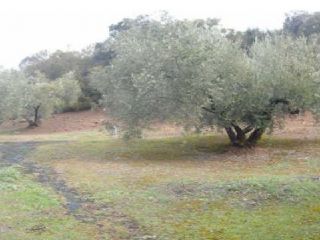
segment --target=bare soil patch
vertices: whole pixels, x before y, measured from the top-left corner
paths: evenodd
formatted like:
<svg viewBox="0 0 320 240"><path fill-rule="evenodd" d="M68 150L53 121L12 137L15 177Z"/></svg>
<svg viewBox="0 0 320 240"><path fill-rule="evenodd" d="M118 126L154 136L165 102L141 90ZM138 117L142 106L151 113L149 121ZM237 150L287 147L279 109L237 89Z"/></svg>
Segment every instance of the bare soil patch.
<svg viewBox="0 0 320 240"><path fill-rule="evenodd" d="M42 121L40 127L34 128L27 128L27 122L18 122L11 121L3 123L0 127L0 131L17 131L21 134L35 135L40 134L60 133L64 132L87 131L93 130L101 127L104 123L107 117L103 111L99 110L100 111L89 111L73 112L58 114L56 114L49 118Z"/></svg>
<svg viewBox="0 0 320 240"><path fill-rule="evenodd" d="M49 118L42 121L40 127L34 128L27 128L27 122L19 122L9 121L0 125L0 132L14 131L19 134L24 135L36 135L41 134L62 133L75 132L88 131L105 128L105 123L107 122L116 123L104 111L100 110L88 110L90 111L73 112L58 114L56 114ZM318 125L316 121L310 113L306 113L303 115L297 115L286 118L283 127L276 125L272 133L272 135L280 137L300 139L316 139L320 134L320 125ZM149 128L144 130L144 137L160 138L165 137L180 136L186 133L182 126L178 126L174 124L164 123L155 123ZM217 134L222 133L224 131L208 130L205 132L209 133L213 131Z"/></svg>

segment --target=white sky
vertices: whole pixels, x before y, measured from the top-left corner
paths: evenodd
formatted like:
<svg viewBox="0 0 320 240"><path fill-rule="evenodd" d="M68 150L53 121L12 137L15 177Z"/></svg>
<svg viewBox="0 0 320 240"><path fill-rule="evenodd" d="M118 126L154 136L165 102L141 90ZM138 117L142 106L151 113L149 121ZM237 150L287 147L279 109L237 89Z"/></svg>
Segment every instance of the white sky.
<svg viewBox="0 0 320 240"><path fill-rule="evenodd" d="M1 32L0 43L0 65L7 67L16 67L22 58L44 49L52 51L59 49L72 49L79 50L95 42L102 41L107 37L109 25L117 22L126 17L134 17L141 14L155 14L162 10L168 11L171 16L178 18L202 18L213 17L220 18L223 26L243 30L249 27L257 27L265 29L281 28L285 13L295 10L320 11L320 0L196 0L100 0L0 0L0 28Z"/></svg>

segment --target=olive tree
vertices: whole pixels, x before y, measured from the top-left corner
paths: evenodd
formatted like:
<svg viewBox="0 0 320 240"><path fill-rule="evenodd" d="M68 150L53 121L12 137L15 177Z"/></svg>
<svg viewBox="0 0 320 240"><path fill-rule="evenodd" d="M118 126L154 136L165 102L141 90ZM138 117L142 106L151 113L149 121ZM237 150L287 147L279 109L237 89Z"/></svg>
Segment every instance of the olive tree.
<svg viewBox="0 0 320 240"><path fill-rule="evenodd" d="M64 106L76 102L81 92L78 82L74 79L73 74L69 73L54 81L50 81L42 74L38 73L38 74L32 77L25 78L22 86L20 86L20 109L19 116L23 118L28 122L30 127L35 127L39 125L41 118L47 117Z"/></svg>
<svg viewBox="0 0 320 240"><path fill-rule="evenodd" d="M93 85L101 92L104 98L104 104L112 115L126 124L132 133L139 133L138 129L145 127L150 123L161 120L172 121L186 125L195 125L199 126L212 125L225 129L233 146L252 146L258 141L267 128L272 128L275 121L286 114L294 114L317 105L315 99L318 87L316 83L319 59L314 47L303 39L292 40L286 37L276 37L256 42L249 54L243 51L239 43L230 41L221 35L220 31L215 27L205 22L193 21L177 21L169 19L163 22L153 21L141 26L134 27L117 35L113 40L113 49L117 53L110 66L97 68L92 72L90 77Z"/></svg>
<svg viewBox="0 0 320 240"><path fill-rule="evenodd" d="M320 89L318 83L319 61L317 52L312 44L308 44L305 39L300 39L294 40L290 38L282 37L276 37L276 38L258 42L252 47L251 55L247 58L248 72L245 78L236 78L230 81L230 77L223 77L219 80L213 89L213 94L210 95L210 105L204 108L208 112L207 117L219 126L224 127L233 145L240 146L248 145L251 146L257 143L267 128L271 129L276 121L280 121L288 114L296 114L303 111L312 110L313 106L318 106L317 93ZM224 63L228 64L228 60Z"/></svg>
<svg viewBox="0 0 320 240"><path fill-rule="evenodd" d="M202 111L201 106L206 98L206 91L211 83L204 79L199 79L200 68L198 68L203 60L208 57L207 51L220 51L219 47L224 40L217 30L211 29L211 25L201 22L175 21L167 20L163 22L149 21L146 25L134 27L124 32L120 33L114 38L112 47L116 53L111 65L94 69L90 76L92 83L102 94L104 98L104 104L112 115L126 124L130 133L139 133L138 128L144 127L155 120L162 120L179 122L185 124L196 124ZM212 41L218 46L211 46Z"/></svg>

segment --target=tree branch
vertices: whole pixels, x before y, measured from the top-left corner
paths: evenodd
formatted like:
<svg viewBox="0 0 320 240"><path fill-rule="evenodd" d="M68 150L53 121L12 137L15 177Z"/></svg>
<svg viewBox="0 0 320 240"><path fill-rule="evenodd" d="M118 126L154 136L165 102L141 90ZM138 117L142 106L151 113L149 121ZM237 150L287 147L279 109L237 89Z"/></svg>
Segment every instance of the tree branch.
<svg viewBox="0 0 320 240"><path fill-rule="evenodd" d="M216 112L214 110L204 107L201 108L206 111L211 113L216 114Z"/></svg>

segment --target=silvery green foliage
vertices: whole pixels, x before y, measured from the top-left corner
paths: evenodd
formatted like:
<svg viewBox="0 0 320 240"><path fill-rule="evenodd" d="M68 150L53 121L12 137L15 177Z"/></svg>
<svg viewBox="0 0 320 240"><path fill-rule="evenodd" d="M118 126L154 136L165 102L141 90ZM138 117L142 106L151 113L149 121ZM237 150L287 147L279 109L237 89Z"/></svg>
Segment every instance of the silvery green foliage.
<svg viewBox="0 0 320 240"><path fill-rule="evenodd" d="M104 94L105 104L113 115L131 125L142 126L154 120L172 120L195 124L198 120L202 113L201 107L207 99L208 90L212 84L209 80L202 77L201 64L208 58L214 57L221 52L220 48L225 44L229 44L227 47L233 47L221 35L217 30L204 25L198 26L192 22L178 22L169 20L165 22L154 22L138 27L133 28L119 35L114 39L113 47L117 56L109 67L95 69L91 74L92 84Z"/></svg>
<svg viewBox="0 0 320 240"><path fill-rule="evenodd" d="M41 74L39 73L32 77L26 78L23 82L19 88L20 92L20 105L19 116L27 120L31 126L37 126L41 118L45 118L49 116L54 112L58 110L67 104L72 104L76 102L79 96L81 91L78 82L74 78L72 72L54 81L50 81Z"/></svg>
<svg viewBox="0 0 320 240"><path fill-rule="evenodd" d="M79 83L74 74L74 73L71 72L66 74L54 81L54 84L56 88L56 95L57 101L56 110L59 111L64 108L73 106L78 100L81 94L81 89Z"/></svg>
<svg viewBox="0 0 320 240"><path fill-rule="evenodd" d="M276 38L258 42L253 47L249 56L244 58L241 62L247 62L242 67L242 74L240 66L238 74L234 69L230 70L224 69L221 71L225 73L231 72L232 76L221 77L221 79L217 79L217 84L212 88L213 92L211 100L211 108L214 113L213 120L220 126L225 127L233 124L264 128L272 126L274 120L289 113L298 110L302 111L310 109L311 103L314 99L314 92L319 88L316 84L319 67L318 65L319 61L317 54L312 44L307 44L305 39L294 40L284 37L276 37ZM229 65L230 60L224 59L225 65Z"/></svg>
<svg viewBox="0 0 320 240"><path fill-rule="evenodd" d="M257 96L252 95L254 98L255 105L259 106L261 109L265 109L269 106L271 101L281 99L286 100L288 104L278 106L272 114L273 120L275 116L279 118L291 110L297 109L301 111L313 110L314 104L318 105L319 101L315 98L320 89L318 84L319 80L320 60L318 51L316 47L312 42L308 42L305 38L295 39L284 37L278 37L274 39L271 39L255 44L252 50L251 68L254 76L253 80ZM257 123L261 125L262 123Z"/></svg>
<svg viewBox="0 0 320 240"><path fill-rule="evenodd" d="M19 97L18 99L20 85L21 75L19 72L11 70L1 70L0 75L0 99L1 97L0 104L0 123L4 121L4 120L11 119L16 117L19 111Z"/></svg>
<svg viewBox="0 0 320 240"><path fill-rule="evenodd" d="M0 104L0 123L6 120L13 119L24 119L28 121L30 125L37 125L39 120L44 117L47 117L53 113L58 111L66 106L76 103L81 93L80 86L73 73L69 73L54 81L50 81L40 74L35 75L35 77L27 77L21 72L13 70L2 70L0 73L0 95L1 99Z"/></svg>
<svg viewBox="0 0 320 240"><path fill-rule="evenodd" d="M151 122L161 120L172 121L189 125L214 125L226 129L230 137L235 145L243 145L248 138L244 135L251 133L248 139L253 142L260 138L264 131L273 125L275 118L300 111L317 109L318 103L319 60L315 46L304 39L295 40L280 36L256 42L253 46L249 54L243 52L238 43L233 43L222 36L214 26L185 21L175 21L170 19L163 22L154 21L144 25L135 27L118 35L112 41L112 47L116 53L116 57L110 66L103 68L96 68L91 74L91 83L104 95L104 103L111 114L125 123L131 129L145 127Z"/></svg>

